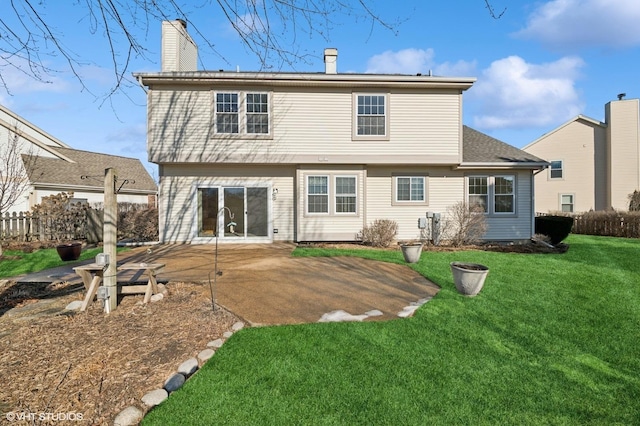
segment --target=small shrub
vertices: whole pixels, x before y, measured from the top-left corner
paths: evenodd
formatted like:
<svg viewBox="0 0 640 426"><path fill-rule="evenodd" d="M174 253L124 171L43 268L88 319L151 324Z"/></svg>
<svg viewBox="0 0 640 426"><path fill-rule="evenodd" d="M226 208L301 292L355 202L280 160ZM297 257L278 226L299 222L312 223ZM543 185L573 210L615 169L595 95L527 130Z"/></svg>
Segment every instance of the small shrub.
<svg viewBox="0 0 640 426"><path fill-rule="evenodd" d="M640 211L640 191L636 190L634 190L634 192L628 196L629 200L629 211Z"/></svg>
<svg viewBox="0 0 640 426"><path fill-rule="evenodd" d="M562 241L568 236L572 229L574 220L572 217L564 216L537 216L535 219L535 234L543 234L549 237L551 244L555 246Z"/></svg>
<svg viewBox="0 0 640 426"><path fill-rule="evenodd" d="M484 208L478 204L470 205L465 202L458 202L447 209L446 216L442 231L443 239L447 241L454 247L477 243L484 235L487 231L488 227L484 213Z"/></svg>
<svg viewBox="0 0 640 426"><path fill-rule="evenodd" d="M387 219L377 219L369 226L365 226L358 235L358 239L362 241L362 243L376 247L387 247L394 241L397 234L398 226L397 222Z"/></svg>

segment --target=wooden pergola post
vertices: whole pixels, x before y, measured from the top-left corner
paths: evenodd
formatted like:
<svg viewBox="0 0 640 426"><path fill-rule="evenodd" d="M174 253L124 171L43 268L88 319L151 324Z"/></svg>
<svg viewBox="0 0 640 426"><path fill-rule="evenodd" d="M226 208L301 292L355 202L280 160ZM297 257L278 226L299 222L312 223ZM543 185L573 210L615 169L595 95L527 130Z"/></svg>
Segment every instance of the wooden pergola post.
<svg viewBox="0 0 640 426"><path fill-rule="evenodd" d="M103 282L108 294L108 298L105 302L105 313L109 313L117 308L117 264L116 260L117 228L117 196L115 187L117 178L117 171L112 168L105 169L104 192L104 214L103 237L104 241L103 252L109 256L109 263L104 273Z"/></svg>

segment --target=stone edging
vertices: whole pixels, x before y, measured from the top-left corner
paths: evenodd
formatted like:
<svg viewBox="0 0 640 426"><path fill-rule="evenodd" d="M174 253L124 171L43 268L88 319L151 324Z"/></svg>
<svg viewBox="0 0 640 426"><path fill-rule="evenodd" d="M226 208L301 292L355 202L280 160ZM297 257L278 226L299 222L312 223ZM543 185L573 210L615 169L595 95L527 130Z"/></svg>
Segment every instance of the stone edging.
<svg viewBox="0 0 640 426"><path fill-rule="evenodd" d="M245 324L239 320L231 326L231 331L225 332L222 337L209 342L206 349L202 350L196 357L189 358L179 365L176 372L166 379L162 388L153 390L145 394L141 399L142 406L144 406L146 410L133 405L127 407L116 416L114 422L114 426L131 426L138 425L142 420L147 412L167 399L170 394L183 386L187 379L191 377L196 371L214 355L216 350L220 348L226 340L231 337L234 333L244 328Z"/></svg>

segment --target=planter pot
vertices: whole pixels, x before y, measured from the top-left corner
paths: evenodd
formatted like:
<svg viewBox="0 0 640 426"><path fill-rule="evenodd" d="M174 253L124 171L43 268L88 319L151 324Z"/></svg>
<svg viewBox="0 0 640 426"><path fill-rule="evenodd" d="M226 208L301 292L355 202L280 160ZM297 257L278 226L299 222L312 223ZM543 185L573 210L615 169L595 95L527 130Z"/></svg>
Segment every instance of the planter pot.
<svg viewBox="0 0 640 426"><path fill-rule="evenodd" d="M450 265L456 289L462 294L468 296L474 296L478 294L482 288L489 270L486 266L480 264L459 262L452 262Z"/></svg>
<svg viewBox="0 0 640 426"><path fill-rule="evenodd" d="M419 244L407 244L401 245L403 255L405 262L410 263L417 263L420 259L421 254L423 245L418 243Z"/></svg>
<svg viewBox="0 0 640 426"><path fill-rule="evenodd" d="M82 244L79 242L73 242L75 243L60 244L56 246L57 253L62 261L68 261L77 260L80 256L82 248Z"/></svg>

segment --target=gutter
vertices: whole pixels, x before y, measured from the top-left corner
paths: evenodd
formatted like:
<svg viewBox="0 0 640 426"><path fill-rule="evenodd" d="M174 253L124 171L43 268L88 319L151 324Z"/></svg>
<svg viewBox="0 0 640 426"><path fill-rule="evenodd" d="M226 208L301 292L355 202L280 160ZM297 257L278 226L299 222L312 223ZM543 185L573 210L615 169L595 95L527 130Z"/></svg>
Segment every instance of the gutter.
<svg viewBox="0 0 640 426"><path fill-rule="evenodd" d="M541 171L549 167L549 162L504 162L500 163L492 162L464 162L452 168L455 170L490 169L500 170L515 169L529 169Z"/></svg>

